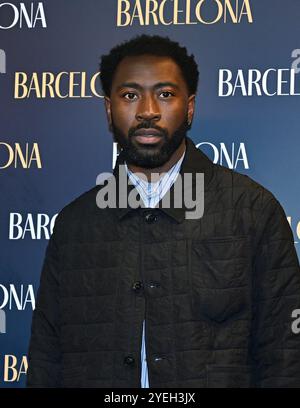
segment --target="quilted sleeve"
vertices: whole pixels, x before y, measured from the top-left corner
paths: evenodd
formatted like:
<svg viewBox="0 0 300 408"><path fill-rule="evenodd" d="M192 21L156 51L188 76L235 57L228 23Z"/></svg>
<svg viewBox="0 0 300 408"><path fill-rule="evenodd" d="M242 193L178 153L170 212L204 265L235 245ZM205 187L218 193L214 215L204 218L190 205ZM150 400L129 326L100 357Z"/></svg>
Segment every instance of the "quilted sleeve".
<svg viewBox="0 0 300 408"><path fill-rule="evenodd" d="M293 329L293 323L295 319L292 315L293 311L300 308L300 275L299 262L295 248L293 235L282 206L273 196L265 205L257 225L258 237L254 260L254 270L252 291L253 295L252 344L252 355L254 363L254 383L256 387L300 387L300 334L295 333Z"/></svg>
<svg viewBox="0 0 300 408"><path fill-rule="evenodd" d="M37 295L36 306L33 315L31 329L31 335L28 353L27 387L60 387L61 358L60 345L60 334L59 291L59 278L60 256L57 240L57 233L58 215L53 232L48 243L41 273L40 283Z"/></svg>

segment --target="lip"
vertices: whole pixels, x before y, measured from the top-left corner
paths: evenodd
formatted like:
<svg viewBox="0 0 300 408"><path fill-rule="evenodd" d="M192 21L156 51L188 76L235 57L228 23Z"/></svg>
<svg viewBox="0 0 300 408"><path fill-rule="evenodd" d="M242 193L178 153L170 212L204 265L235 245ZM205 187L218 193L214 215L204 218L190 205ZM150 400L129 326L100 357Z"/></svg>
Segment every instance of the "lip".
<svg viewBox="0 0 300 408"><path fill-rule="evenodd" d="M134 136L156 136L162 137L161 132L156 129L150 128L144 129L146 128L144 128L137 130L134 134Z"/></svg>
<svg viewBox="0 0 300 408"><path fill-rule="evenodd" d="M135 139L138 143L143 144L149 144L147 145L159 143L161 140L161 136L154 135L150 134L144 135L146 134L138 134L140 135L135 135Z"/></svg>

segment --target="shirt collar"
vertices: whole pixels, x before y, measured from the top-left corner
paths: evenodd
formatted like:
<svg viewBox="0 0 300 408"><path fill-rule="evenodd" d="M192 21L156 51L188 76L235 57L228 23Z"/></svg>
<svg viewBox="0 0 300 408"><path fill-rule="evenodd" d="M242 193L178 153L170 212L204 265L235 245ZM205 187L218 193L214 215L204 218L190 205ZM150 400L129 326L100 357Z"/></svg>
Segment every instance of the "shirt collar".
<svg viewBox="0 0 300 408"><path fill-rule="evenodd" d="M193 141L188 137L186 137L186 149L180 160L182 159L181 166L178 174L190 173L194 174L199 173L204 173L204 189L206 191L213 177L214 171L214 165L210 159L199 149L195 145ZM125 169L125 160L122 151L118 157L113 173L116 179L117 195L117 201L118 203L119 180L120 171L124 171L126 174L122 176L127 178L127 197L135 186L134 184L128 183L128 174ZM170 208L159 208L158 211L162 211L173 218L179 223L185 219L185 212L189 210L184 206L184 200L181 208L174 207L172 200L172 192L174 188L174 183L170 189L171 197L171 203ZM118 216L120 220L129 212L137 210L128 206L124 208L117 207Z"/></svg>

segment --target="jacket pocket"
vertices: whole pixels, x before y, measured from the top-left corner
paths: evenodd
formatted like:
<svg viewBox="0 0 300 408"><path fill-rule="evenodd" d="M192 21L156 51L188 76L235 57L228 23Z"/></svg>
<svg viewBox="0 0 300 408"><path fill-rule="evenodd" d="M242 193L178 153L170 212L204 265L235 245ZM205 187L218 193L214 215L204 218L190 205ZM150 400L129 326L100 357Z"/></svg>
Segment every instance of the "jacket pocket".
<svg viewBox="0 0 300 408"><path fill-rule="evenodd" d="M225 236L193 241L192 246L192 276L196 284L202 287L218 289L235 287L239 287L246 284L247 274L247 269L250 263L250 250L248 236Z"/></svg>
<svg viewBox="0 0 300 408"><path fill-rule="evenodd" d="M247 365L206 365L207 381L207 388L251 388L251 366Z"/></svg>
<svg viewBox="0 0 300 408"><path fill-rule="evenodd" d="M240 312L247 306L249 290L249 280L251 268L251 252L249 248L249 241L247 236L224 236L194 241L192 244L191 265L192 299L193 309L196 316L202 317L221 322L234 315Z"/></svg>

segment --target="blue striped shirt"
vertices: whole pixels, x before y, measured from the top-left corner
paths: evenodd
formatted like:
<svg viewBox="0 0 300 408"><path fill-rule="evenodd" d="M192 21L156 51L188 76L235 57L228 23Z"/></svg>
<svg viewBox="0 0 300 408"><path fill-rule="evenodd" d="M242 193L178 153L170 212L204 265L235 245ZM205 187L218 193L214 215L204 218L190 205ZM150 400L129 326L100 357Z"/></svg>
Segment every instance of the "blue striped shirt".
<svg viewBox="0 0 300 408"><path fill-rule="evenodd" d="M180 170L180 167L184 158L185 151L181 157L168 172L164 173L158 180L152 183L147 181L140 178L134 173L129 170L125 162L125 166L128 176L130 180L136 188L140 195L145 207L154 208L162 198L175 182ZM141 370L141 388L149 388L148 372L146 356L145 341L145 321L143 321L143 329L141 351L141 361L142 365Z"/></svg>

